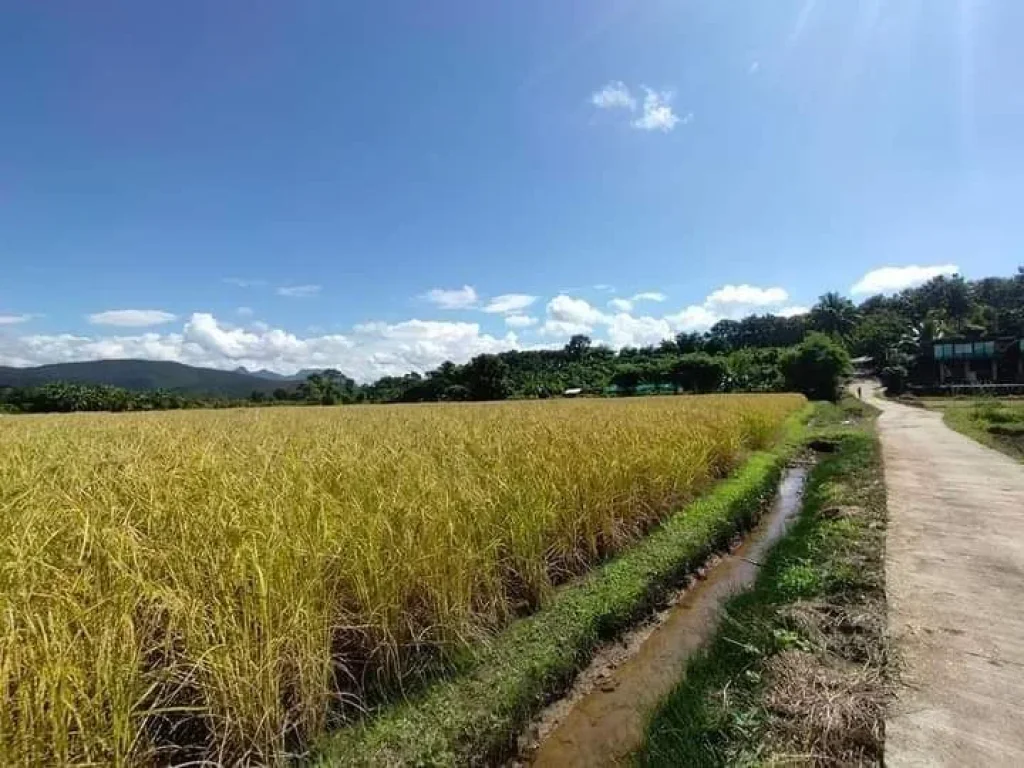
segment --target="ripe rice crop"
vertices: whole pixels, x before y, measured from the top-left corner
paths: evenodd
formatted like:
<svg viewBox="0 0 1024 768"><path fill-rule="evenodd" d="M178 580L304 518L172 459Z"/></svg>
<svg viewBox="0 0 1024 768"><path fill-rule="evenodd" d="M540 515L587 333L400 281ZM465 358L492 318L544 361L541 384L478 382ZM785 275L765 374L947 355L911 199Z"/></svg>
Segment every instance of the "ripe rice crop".
<svg viewBox="0 0 1024 768"><path fill-rule="evenodd" d="M415 674L420 667L484 639L515 615L541 604L555 586L619 549L775 438L784 419L804 403L798 395L733 395L459 405L287 408L165 413L0 417L0 764L149 764L203 758L223 761L276 759L323 733L334 721Z"/></svg>

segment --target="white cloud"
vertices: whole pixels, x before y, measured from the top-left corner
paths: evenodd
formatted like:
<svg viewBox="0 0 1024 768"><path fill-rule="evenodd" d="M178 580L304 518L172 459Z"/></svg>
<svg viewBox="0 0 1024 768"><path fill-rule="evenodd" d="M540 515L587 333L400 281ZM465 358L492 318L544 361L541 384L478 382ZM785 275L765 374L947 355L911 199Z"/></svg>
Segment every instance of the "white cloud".
<svg viewBox="0 0 1024 768"><path fill-rule="evenodd" d="M0 314L0 325L12 325L25 323L33 319L36 316L32 314L26 314L8 315Z"/></svg>
<svg viewBox="0 0 1024 768"><path fill-rule="evenodd" d="M678 313L666 316L666 319L675 330L691 332L707 330L721 318L706 306L692 305L686 307Z"/></svg>
<svg viewBox="0 0 1024 768"><path fill-rule="evenodd" d="M571 297L565 294L561 294L550 300L546 308L547 312L547 318L541 330L543 334L560 336L591 332L595 326L605 321L605 315L584 300Z"/></svg>
<svg viewBox="0 0 1024 768"><path fill-rule="evenodd" d="M642 115L632 122L633 127L641 130L671 132L681 120L674 112L671 105L673 94L667 91L658 92L645 87L645 94ZM688 113L683 120L684 124L692 121L692 113Z"/></svg>
<svg viewBox="0 0 1024 768"><path fill-rule="evenodd" d="M661 292L651 291L638 293L629 298L614 298L607 303L614 313L603 313L584 300L561 294L548 302L546 319L540 333L550 337L565 337L578 333L591 334L600 329L607 329L607 339L613 346L653 344L680 331L694 332L706 330L722 319L739 319L752 313L767 312L788 316L807 312L805 307L784 304L790 299L788 293L780 287L760 287L747 284L734 285L730 284L711 292L702 303L688 306L660 317L648 316L635 316L631 314L637 303L643 301L663 302L667 297Z"/></svg>
<svg viewBox="0 0 1024 768"><path fill-rule="evenodd" d="M252 308L245 306L241 306L236 309L236 313L240 316L245 317L250 317L254 314L254 310Z"/></svg>
<svg viewBox="0 0 1024 768"><path fill-rule="evenodd" d="M761 307L782 304L788 299L788 293L783 289L779 287L762 288L746 284L736 285L728 284L708 295L705 304L722 305L743 305L751 307Z"/></svg>
<svg viewBox="0 0 1024 768"><path fill-rule="evenodd" d="M772 311L786 316L807 310L789 303L789 296L782 288L742 285L726 285L710 293L703 301L660 316L633 316L630 311L603 311L584 300L562 292L547 303L542 319L510 308L518 303L529 307L521 294L498 295L485 306L501 306L508 332L503 335L483 332L477 323L411 319L399 323L373 322L360 324L343 333L327 333L314 326L301 335L252 321L243 326L219 320L210 313L194 313L176 332L116 332L112 335L0 335L0 364L29 365L77 360L132 358L179 361L188 364L230 369L240 366L291 373L301 368L335 367L360 381L434 368L446 359L462 362L477 354L525 348L514 331L536 327L550 344L564 343L572 334L585 333L616 347L652 345L680 331L702 331L724 318L737 319L752 311ZM169 315L158 310L114 310L93 316L124 325L137 324L142 320L166 322ZM442 308L480 307L480 299L472 288L466 286L459 290L435 292L432 300ZM618 310L627 302L632 310L637 301L660 301L666 297L654 290L610 302Z"/></svg>
<svg viewBox="0 0 1024 768"><path fill-rule="evenodd" d="M596 107L603 109L616 109L620 108L632 111L636 109L637 103L627 86L622 81L611 81L598 91L592 94L591 101Z"/></svg>
<svg viewBox="0 0 1024 768"><path fill-rule="evenodd" d="M706 330L720 320L727 319L737 320L754 313L767 312L790 315L805 312L806 308L793 306L780 308L789 298L788 292L779 287L763 288L746 284L735 285L729 284L710 293L701 305L686 306L681 312L665 317L675 329L689 332Z"/></svg>
<svg viewBox="0 0 1024 768"><path fill-rule="evenodd" d="M924 266L913 265L901 267L884 267L873 270L864 275L851 289L852 294L867 295L891 293L922 284L939 275L951 275L959 272L958 266L951 264Z"/></svg>
<svg viewBox="0 0 1024 768"><path fill-rule="evenodd" d="M206 313L194 313L178 332L106 336L82 336L70 334L17 336L0 335L0 364L24 366L83 360L130 358L179 361L187 364L232 369L240 365L253 370L262 368L288 373L304 368L335 367L361 381L434 368L446 359L462 362L477 354L520 348L519 341L513 332L500 337L482 333L478 324L413 320L397 323L368 323L356 326L349 333L302 336L256 323L245 329L231 326Z"/></svg>
<svg viewBox="0 0 1024 768"><path fill-rule="evenodd" d="M538 323L538 319L534 317L518 314L513 314L505 316L505 322L509 327L516 328L524 328L532 326Z"/></svg>
<svg viewBox="0 0 1024 768"><path fill-rule="evenodd" d="M443 309L451 310L472 308L477 305L479 298L473 286L466 285L459 289L450 290L442 289L433 289L424 294L425 299Z"/></svg>
<svg viewBox="0 0 1024 768"><path fill-rule="evenodd" d="M642 317L634 317L626 313L619 313L610 318L608 325L608 339L613 347L634 346L643 346L655 344L673 335L673 330L669 321L664 318Z"/></svg>
<svg viewBox="0 0 1024 768"><path fill-rule="evenodd" d="M266 280L257 280L234 277L223 278L223 283L241 288L258 287L266 286Z"/></svg>
<svg viewBox="0 0 1024 768"><path fill-rule="evenodd" d="M793 306L784 307L774 312L777 316L788 318L806 314L810 312L810 307L795 305Z"/></svg>
<svg viewBox="0 0 1024 768"><path fill-rule="evenodd" d="M642 292L633 295L632 300L635 301L646 301L663 302L667 299L666 295L660 292Z"/></svg>
<svg viewBox="0 0 1024 768"><path fill-rule="evenodd" d="M144 309L124 309L120 310L110 310L88 315L87 319L90 324L97 325L106 325L124 327L144 327L168 323L177 319L174 314L160 310Z"/></svg>
<svg viewBox="0 0 1024 768"><path fill-rule="evenodd" d="M629 112L636 112L639 106L641 114L631 121L630 125L638 130L670 132L679 124L687 124L693 121L693 113L689 112L681 117L675 113L671 103L675 95L670 91L656 91L645 86L641 86L644 92L643 102L638 106L637 99L623 81L612 81L591 95L591 103L599 109L622 110Z"/></svg>
<svg viewBox="0 0 1024 768"><path fill-rule="evenodd" d="M525 309L535 303L538 297L530 295L520 294L504 294L493 298L483 307L483 311L489 313L520 313Z"/></svg>
<svg viewBox="0 0 1024 768"><path fill-rule="evenodd" d="M752 75L757 73L760 69L760 61L753 61L749 66L748 73Z"/></svg>
<svg viewBox="0 0 1024 768"><path fill-rule="evenodd" d="M304 284L306 285L282 286L277 288L276 293L281 296L292 298L308 298L320 294L322 286L314 284Z"/></svg>
<svg viewBox="0 0 1024 768"><path fill-rule="evenodd" d="M609 300L608 305L614 309L621 312L631 312L636 303L644 301L663 302L667 297L662 292L641 292L635 294L629 298L617 298Z"/></svg>

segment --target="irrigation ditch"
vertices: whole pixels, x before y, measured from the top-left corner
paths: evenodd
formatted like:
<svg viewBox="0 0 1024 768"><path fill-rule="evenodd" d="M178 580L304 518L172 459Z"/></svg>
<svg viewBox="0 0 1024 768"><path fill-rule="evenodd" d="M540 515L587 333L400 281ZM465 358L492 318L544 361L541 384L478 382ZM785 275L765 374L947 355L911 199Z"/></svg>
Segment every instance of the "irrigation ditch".
<svg viewBox="0 0 1024 768"><path fill-rule="evenodd" d="M665 607L635 628L599 648L588 666L581 671L566 695L547 706L518 738L519 755L507 765L549 767L614 765L623 762L641 744L651 711L678 684L692 655L709 641L719 627L722 608L730 597L751 587L767 552L783 536L792 520L800 513L807 476L815 460L813 452L787 466L770 508L747 534L735 536L727 550L713 556L665 599ZM814 447L829 451L827 442Z"/></svg>

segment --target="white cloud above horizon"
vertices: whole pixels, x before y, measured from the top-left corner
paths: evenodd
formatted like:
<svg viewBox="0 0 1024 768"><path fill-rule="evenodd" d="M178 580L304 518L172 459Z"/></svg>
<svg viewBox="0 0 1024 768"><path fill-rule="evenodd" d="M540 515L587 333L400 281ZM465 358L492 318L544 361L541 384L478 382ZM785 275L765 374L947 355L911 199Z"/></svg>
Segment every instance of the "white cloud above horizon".
<svg viewBox="0 0 1024 768"><path fill-rule="evenodd" d="M252 279L233 277L228 277L221 280L226 284L241 288L260 287L267 286L267 281L260 279Z"/></svg>
<svg viewBox="0 0 1024 768"><path fill-rule="evenodd" d="M666 295L660 292L653 291L637 293L628 298L614 298L608 301L608 305L613 308L621 312L631 312L636 303L644 301L663 302L667 299Z"/></svg>
<svg viewBox="0 0 1024 768"><path fill-rule="evenodd" d="M778 316L786 318L794 317L807 314L811 311L810 307L798 305L784 307L773 313Z"/></svg>
<svg viewBox="0 0 1024 768"><path fill-rule="evenodd" d="M623 81L610 81L602 88L591 95L591 103L601 109L625 109L631 111L635 110L637 106L637 101Z"/></svg>
<svg viewBox="0 0 1024 768"><path fill-rule="evenodd" d="M244 329L220 321L209 313L193 313L179 331L164 333L151 332L108 336L69 334L41 334L16 337L0 335L0 364L22 366L88 360L129 358L172 361L230 370L241 365L252 370L263 368L289 374L303 368L337 367L360 381L432 368L449 359L462 363L477 354L521 348L515 333L499 336L483 333L477 323L429 321L414 319L397 323L374 322L357 325L345 334L323 334L304 337L257 322Z"/></svg>
<svg viewBox="0 0 1024 768"><path fill-rule="evenodd" d="M855 295L869 295L893 293L912 287L918 286L937 276L944 275L948 276L959 273L959 266L952 264L926 266L912 265L898 267L890 266L882 267L869 271L851 287L851 293Z"/></svg>
<svg viewBox="0 0 1024 768"><path fill-rule="evenodd" d="M663 293L656 291L650 291L646 292L642 292L632 295L632 301L642 301L663 302L667 300L667 296Z"/></svg>
<svg viewBox="0 0 1024 768"><path fill-rule="evenodd" d="M449 310L467 309L475 307L478 303L479 299L477 292L472 286L465 285L459 289L445 289L435 288L426 292L422 298L442 309Z"/></svg>
<svg viewBox="0 0 1024 768"><path fill-rule="evenodd" d="M643 100L638 102L637 98L623 81L613 79L591 95L590 101L597 109L635 113L640 109L640 114L628 123L636 130L670 132L679 124L685 125L693 121L693 113L689 112L681 117L673 110L674 93L669 90L658 91L642 85L640 86L644 93Z"/></svg>
<svg viewBox="0 0 1024 768"><path fill-rule="evenodd" d="M257 321L240 324L220 319L207 312L192 313L178 330L84 334L67 333L22 335L0 334L0 364L25 366L69 361L120 358L167 360L224 369L241 366L291 373L303 368L336 367L360 381L430 369L449 359L459 363L486 352L559 346L575 333L590 334L595 341L616 347L652 345L681 331L703 331L724 318L738 319L751 311L769 311L787 316L807 309L790 303L785 289L744 284L723 286L709 293L705 300L659 316L634 315L627 311L603 311L584 299L561 292L545 304L543 317L512 310L490 313L492 324L500 319L506 331L485 330L479 323L413 319L400 322L365 322L339 333L326 333L318 326L309 326L302 335ZM506 308L526 303L525 294L502 294L483 307L475 290L467 286L434 298L439 308L470 306L477 311L497 301ZM125 328L168 322L174 316L161 310L112 310L89 317ZM658 302L666 298L658 291L639 292L628 300ZM523 331L535 340L525 344L515 331ZM236 308L233 315L250 319Z"/></svg>
<svg viewBox="0 0 1024 768"><path fill-rule="evenodd" d="M675 114L672 107L673 94L669 91L655 91L645 87L645 94L642 107L642 114L630 124L635 128L647 131L655 131L670 132L681 122L685 125L693 120L692 112L687 114L682 118Z"/></svg>
<svg viewBox="0 0 1024 768"><path fill-rule="evenodd" d="M316 284L304 284L302 285L281 286L276 289L276 293L281 296L291 298L309 298L319 295L323 287Z"/></svg>
<svg viewBox="0 0 1024 768"><path fill-rule="evenodd" d="M591 333L597 325L605 322L605 315L583 299L571 297L564 293L558 295L549 301L546 307L547 319L539 331L543 334L549 336L566 336Z"/></svg>
<svg viewBox="0 0 1024 768"><path fill-rule="evenodd" d="M520 329L530 327L537 324L539 322L537 318L530 316L519 314L510 314L505 316L505 322L509 327Z"/></svg>
<svg viewBox="0 0 1024 768"><path fill-rule="evenodd" d="M109 310L88 315L86 319L93 325L103 325L123 327L146 327L170 323L177 319L176 315L162 310L146 309L121 309L119 310Z"/></svg>
<svg viewBox="0 0 1024 768"><path fill-rule="evenodd" d="M778 305L784 303L788 298L788 293L783 289L779 287L762 288L746 284L735 285L728 284L708 295L705 303L721 306L738 305L757 307Z"/></svg>
<svg viewBox="0 0 1024 768"><path fill-rule="evenodd" d="M615 347L652 344L681 331L704 331L722 319L739 319L749 314L769 312L784 316L791 316L807 312L807 307L785 304L789 299L789 293L780 287L760 287L747 284L728 284L711 292L702 304L690 305L661 317L630 315L637 301L663 301L666 297L659 292L637 293L629 299L613 299L608 302L614 313L604 313L582 299L561 294L550 301L546 307L547 317L539 332L546 337L566 337L577 333L592 334L599 329L606 329L608 342Z"/></svg>
<svg viewBox="0 0 1024 768"><path fill-rule="evenodd" d="M486 313L492 313L505 314L509 313L520 314L526 309L535 303L539 297L531 295L510 293L493 297L488 302L481 310Z"/></svg>
<svg viewBox="0 0 1024 768"><path fill-rule="evenodd" d="M0 326L22 324L28 322L36 317L36 315L30 314L0 314Z"/></svg>

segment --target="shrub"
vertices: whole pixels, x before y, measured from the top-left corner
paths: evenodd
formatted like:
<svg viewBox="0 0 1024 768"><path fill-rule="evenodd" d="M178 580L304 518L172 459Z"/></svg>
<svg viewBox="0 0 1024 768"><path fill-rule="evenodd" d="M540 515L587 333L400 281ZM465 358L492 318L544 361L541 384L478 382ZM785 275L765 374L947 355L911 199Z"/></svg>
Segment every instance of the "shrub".
<svg viewBox="0 0 1024 768"><path fill-rule="evenodd" d="M684 355L672 366L671 375L674 383L686 390L703 393L712 392L719 389L725 377L727 369L725 361L719 357L713 357L704 353L693 353Z"/></svg>
<svg viewBox="0 0 1024 768"><path fill-rule="evenodd" d="M895 396L901 395L905 393L908 384L909 374L907 368L901 365L892 365L884 367L880 373L881 381L886 390L887 394Z"/></svg>
<svg viewBox="0 0 1024 768"><path fill-rule="evenodd" d="M838 400L842 379L850 370L849 356L844 348L830 337L820 333L810 333L802 343L786 351L781 360L781 367L788 389L800 392L815 400Z"/></svg>

